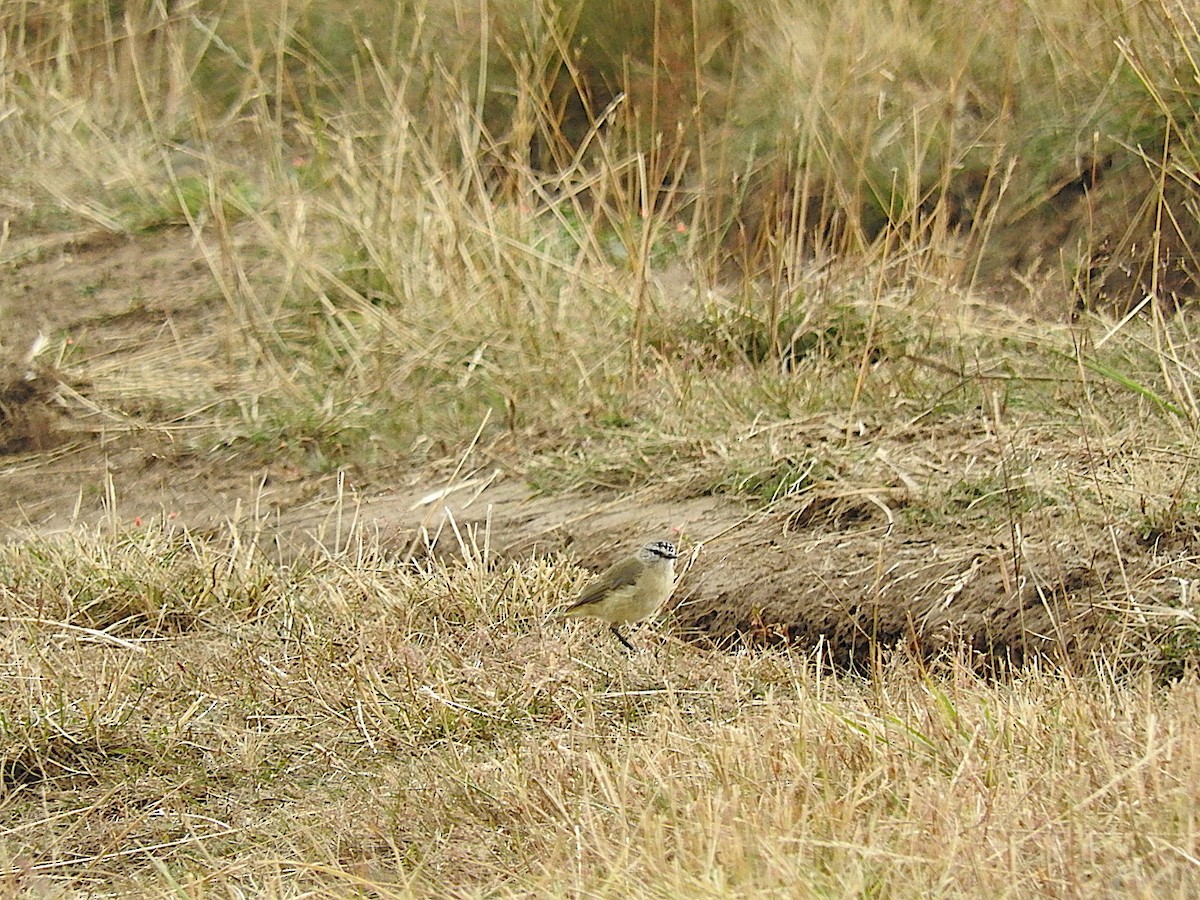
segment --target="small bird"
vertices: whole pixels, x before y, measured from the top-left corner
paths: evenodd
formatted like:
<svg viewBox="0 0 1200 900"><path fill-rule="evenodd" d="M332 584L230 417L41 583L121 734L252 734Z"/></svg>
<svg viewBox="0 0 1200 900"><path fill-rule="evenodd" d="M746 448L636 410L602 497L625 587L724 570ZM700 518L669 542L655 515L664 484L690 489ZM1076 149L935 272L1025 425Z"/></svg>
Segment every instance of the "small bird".
<svg viewBox="0 0 1200 900"><path fill-rule="evenodd" d="M669 597L674 586L674 563L678 556L676 544L666 541L656 541L647 544L636 554L613 565L592 581L575 602L562 613L566 617L592 616L608 622L614 635L631 651L637 650L616 626L623 623L640 621L652 615Z"/></svg>

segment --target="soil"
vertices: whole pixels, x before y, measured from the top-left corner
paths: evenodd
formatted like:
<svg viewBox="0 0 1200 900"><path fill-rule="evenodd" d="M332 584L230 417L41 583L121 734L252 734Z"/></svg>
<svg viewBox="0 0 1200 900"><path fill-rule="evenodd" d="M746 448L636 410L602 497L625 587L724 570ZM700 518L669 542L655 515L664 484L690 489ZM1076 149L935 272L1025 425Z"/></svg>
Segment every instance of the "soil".
<svg viewBox="0 0 1200 900"><path fill-rule="evenodd" d="M1021 664L1033 656L1065 659L1103 649L1128 599L1130 583L1165 598L1180 591L1180 569L1164 564L1159 548L1135 540L1085 541L1065 525L1038 534L978 533L962 527L904 525L878 498L792 497L760 513L733 499L710 496L681 500L662 489L624 495L593 493L542 497L516 479L489 471L356 473L342 480L219 446L206 451L178 439L177 432L90 401L88 385L67 383L53 360L26 357L41 333L85 335L92 354L120 353L156 342L202 338L225 309L212 296L212 274L188 230L168 229L134 239L95 233L13 236L4 247L0 270L0 308L6 324L0 380L0 524L10 541L114 519L135 527L162 518L199 532L232 526L257 535L269 550L289 559L317 545L336 548L368 533L403 557L483 546L494 558L565 552L597 568L647 539L676 537L690 554L670 605L674 634L723 648L786 644L800 647L841 668L867 668L881 649L900 648L927 659L966 647L988 669ZM1186 547L1176 558L1195 558Z"/></svg>
<svg viewBox="0 0 1200 900"><path fill-rule="evenodd" d="M835 510L799 498L758 514L731 500L712 497L679 500L646 491L639 495L540 497L514 482L487 483L482 477L435 501L417 491L364 502L359 515L376 526L385 522L399 551L423 552L431 543L453 554L463 545L488 546L501 557L568 551L595 568L602 568L642 539L683 538L685 562L669 608L679 634L726 649L778 645L799 646L837 669L864 671L879 660L879 652L898 648L926 661L966 651L979 668L990 673L1009 671L1035 658L1064 662L1104 652L1114 666L1143 649L1111 645L1131 581L1148 591L1153 583L1165 596L1180 589L1157 552L1133 539L1106 552L1062 533L1020 540L1016 555L1010 538L986 540L968 530L904 530L871 502Z"/></svg>

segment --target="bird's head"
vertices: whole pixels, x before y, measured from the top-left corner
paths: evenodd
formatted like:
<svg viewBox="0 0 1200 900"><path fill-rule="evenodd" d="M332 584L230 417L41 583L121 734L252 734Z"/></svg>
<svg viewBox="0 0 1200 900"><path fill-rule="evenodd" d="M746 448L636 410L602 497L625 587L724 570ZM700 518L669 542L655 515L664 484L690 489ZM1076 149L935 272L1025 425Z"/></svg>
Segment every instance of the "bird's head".
<svg viewBox="0 0 1200 900"><path fill-rule="evenodd" d="M639 560L647 565L671 563L679 557L675 543L667 541L655 541L645 545L638 554Z"/></svg>

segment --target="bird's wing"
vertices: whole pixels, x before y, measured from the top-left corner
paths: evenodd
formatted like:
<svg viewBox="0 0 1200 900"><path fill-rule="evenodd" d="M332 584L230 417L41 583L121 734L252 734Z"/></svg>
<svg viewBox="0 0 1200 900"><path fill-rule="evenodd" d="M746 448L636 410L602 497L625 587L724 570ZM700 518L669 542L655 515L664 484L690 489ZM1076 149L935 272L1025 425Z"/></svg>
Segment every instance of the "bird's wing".
<svg viewBox="0 0 1200 900"><path fill-rule="evenodd" d="M619 588L634 585L643 567L635 558L614 565L592 581L584 590L576 601L567 608L567 612L599 601L612 591Z"/></svg>

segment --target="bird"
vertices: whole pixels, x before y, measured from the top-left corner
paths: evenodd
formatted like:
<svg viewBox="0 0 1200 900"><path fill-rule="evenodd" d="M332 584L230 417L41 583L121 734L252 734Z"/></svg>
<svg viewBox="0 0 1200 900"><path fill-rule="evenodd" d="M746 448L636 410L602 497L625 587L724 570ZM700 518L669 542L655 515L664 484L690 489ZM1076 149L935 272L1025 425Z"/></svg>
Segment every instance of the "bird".
<svg viewBox="0 0 1200 900"><path fill-rule="evenodd" d="M636 652L636 647L619 631L618 624L640 621L649 617L668 599L674 586L674 563L678 556L676 545L668 541L655 541L646 544L635 554L614 564L594 579L562 614L566 617L594 617L608 622L611 631L630 652Z"/></svg>

